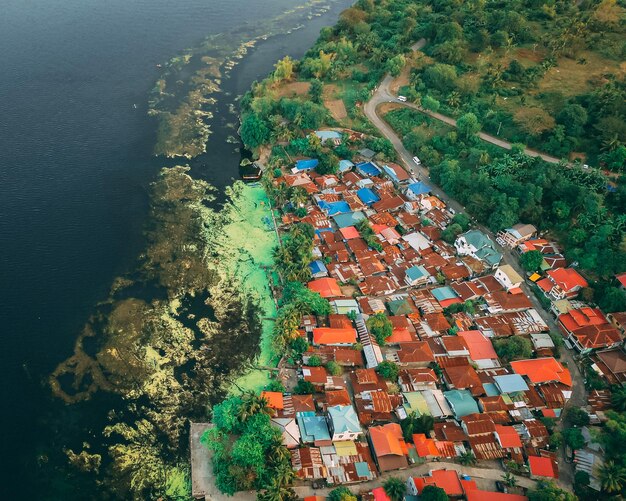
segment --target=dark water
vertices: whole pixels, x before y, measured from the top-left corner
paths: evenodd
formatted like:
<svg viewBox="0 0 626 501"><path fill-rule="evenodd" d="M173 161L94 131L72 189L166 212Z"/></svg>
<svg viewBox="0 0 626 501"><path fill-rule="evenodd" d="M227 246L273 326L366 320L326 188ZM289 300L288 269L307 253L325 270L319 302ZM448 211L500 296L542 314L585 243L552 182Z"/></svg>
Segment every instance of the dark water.
<svg viewBox="0 0 626 501"><path fill-rule="evenodd" d="M96 302L105 298L113 277L129 270L142 247L142 230L147 212L146 188L164 162L150 156L154 143L154 123L145 115L147 96L158 75L157 66L185 48L198 44L205 36L273 17L301 2L285 0L0 0L0 355L2 403L0 499L22 499L37 486L32 462L47 435L60 432L49 427L50 415L62 415L60 427L73 420L72 410L52 401L42 381L56 365L70 354L77 334ZM239 145L225 142L226 137L235 133L224 125L234 121L227 104L270 70L274 62L285 55L301 56L316 38L320 28L334 23L339 11L351 4L348 0L330 1L331 10L290 35L274 37L256 47L223 84L224 94L217 108L207 154L192 162L193 171L221 189L238 176Z"/></svg>

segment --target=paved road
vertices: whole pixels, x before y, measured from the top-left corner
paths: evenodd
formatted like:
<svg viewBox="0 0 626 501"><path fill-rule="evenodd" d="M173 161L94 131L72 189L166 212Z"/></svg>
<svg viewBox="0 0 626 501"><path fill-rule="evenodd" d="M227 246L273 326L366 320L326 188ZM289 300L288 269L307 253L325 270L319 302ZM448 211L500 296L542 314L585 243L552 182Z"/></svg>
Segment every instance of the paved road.
<svg viewBox="0 0 626 501"><path fill-rule="evenodd" d="M404 480L411 476L420 476L427 475L430 470L446 469L459 471L457 472L468 475L477 482L479 489L495 491L495 481L502 479L503 471L488 468L470 467L462 466L456 463L442 462L432 462L419 465L413 466L405 470L398 471L386 472L374 480L348 486L354 494L358 494L362 492L368 492L382 485L389 477L398 477ZM296 492L301 499L310 496L326 496L334 488L314 489L309 485L295 487ZM514 475L517 481L517 485L524 488L531 489L535 488L537 481L524 477Z"/></svg>
<svg viewBox="0 0 626 501"><path fill-rule="evenodd" d="M390 86L393 81L393 77L387 75L378 87L370 100L365 107L365 113L371 121L375 122L374 117L378 117L376 114L376 109L379 105L384 103L393 102L402 106L413 109L445 123L456 128L457 125L456 120L443 114L427 110L413 103L398 101L396 96L390 91ZM511 143L481 131L478 136L485 141L509 150L513 147ZM527 148L523 151L529 156L539 156L544 160L551 163L558 163L561 159ZM412 50L419 50L426 45L426 40L422 39L412 46ZM374 124L380 129L381 128L379 122ZM378 121L384 123L383 119Z"/></svg>
<svg viewBox="0 0 626 501"><path fill-rule="evenodd" d="M380 84L370 100L364 105L364 113L373 124L393 145L401 161L409 172L415 177L427 182L432 188L432 193L457 212L465 212L464 207L451 198L430 180L428 170L422 165L416 166L412 159L413 155L404 147L401 140L387 123L377 113L378 106L383 103L397 100L389 93L389 86L394 79L388 74ZM586 403L586 393L582 376L571 352L564 347L561 351L561 360L566 363L572 375L572 398L567 402L566 407L584 407ZM559 332L552 315L544 309L526 283L522 283L522 288L552 332ZM573 465L566 463L564 459L564 451L562 447L559 454L560 485L571 490L574 474ZM523 278L527 275L521 267L518 258L511 249L501 247L496 244L503 256L502 263L511 265ZM441 114L441 118L410 103L399 103L398 104L416 109L454 125L456 121ZM482 138L488 141L510 149L511 144L496 138L482 133ZM528 155L540 156L549 162L558 162L558 159L541 154L532 150L525 150ZM496 243L496 237L489 229L475 222L475 226L488 235ZM413 46L414 50L421 49L427 42L423 39ZM557 428L562 429L562 422Z"/></svg>

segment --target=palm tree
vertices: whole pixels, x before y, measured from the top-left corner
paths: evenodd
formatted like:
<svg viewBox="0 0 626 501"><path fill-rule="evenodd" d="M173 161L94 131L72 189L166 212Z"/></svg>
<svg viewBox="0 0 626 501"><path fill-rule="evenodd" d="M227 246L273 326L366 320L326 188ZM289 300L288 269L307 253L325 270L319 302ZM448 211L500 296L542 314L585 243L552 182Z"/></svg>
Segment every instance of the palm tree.
<svg viewBox="0 0 626 501"><path fill-rule="evenodd" d="M294 470L292 469L290 465L285 464L273 470L273 482L277 485L283 486L287 486L291 484L295 476Z"/></svg>
<svg viewBox="0 0 626 501"><path fill-rule="evenodd" d="M506 472L502 477L502 479L505 485L509 487L515 487L517 484L517 479L510 472Z"/></svg>
<svg viewBox="0 0 626 501"><path fill-rule="evenodd" d="M611 402L616 411L622 412L626 410L626 389L622 387L612 392L611 397Z"/></svg>
<svg viewBox="0 0 626 501"><path fill-rule="evenodd" d="M383 483L383 487L385 492L389 497L393 501L402 501L406 493L406 484L400 478L396 477L391 477Z"/></svg>
<svg viewBox="0 0 626 501"><path fill-rule="evenodd" d="M296 493L292 488L280 485L274 484L274 483L264 491L257 494L257 501L289 501L297 499Z"/></svg>
<svg viewBox="0 0 626 501"><path fill-rule="evenodd" d="M475 464L476 464L477 460L474 454L470 451L467 451L462 453L459 457L459 461L462 465L467 466L471 466Z"/></svg>
<svg viewBox="0 0 626 501"><path fill-rule="evenodd" d="M291 456L287 448L281 444L277 444L277 446L270 451L269 456L269 461L273 464L287 464Z"/></svg>
<svg viewBox="0 0 626 501"><path fill-rule="evenodd" d="M615 493L620 492L626 483L626 470L612 461L606 461L600 469L600 477L602 489L608 493Z"/></svg>
<svg viewBox="0 0 626 501"><path fill-rule="evenodd" d="M275 411L269 407L269 403L267 399L252 392L249 392L245 394L239 410L239 419L243 422L255 414L264 413L270 415Z"/></svg>
<svg viewBox="0 0 626 501"><path fill-rule="evenodd" d="M458 108L460 104L460 94L456 91L452 91L449 95L447 99L447 103L450 107L454 108Z"/></svg>

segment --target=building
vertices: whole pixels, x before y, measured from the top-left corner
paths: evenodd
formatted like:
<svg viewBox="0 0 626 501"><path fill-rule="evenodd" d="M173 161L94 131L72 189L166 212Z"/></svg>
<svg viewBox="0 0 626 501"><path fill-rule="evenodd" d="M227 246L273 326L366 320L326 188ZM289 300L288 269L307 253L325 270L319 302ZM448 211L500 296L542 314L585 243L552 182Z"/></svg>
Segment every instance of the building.
<svg viewBox="0 0 626 501"><path fill-rule="evenodd" d="M421 495L425 487L430 485L438 487L444 490L448 497L455 498L461 498L464 494L464 490L460 480L458 474L455 470L448 470L442 469L440 470L431 470L428 476L424 477L409 477L407 481L407 489L409 493L414 496Z"/></svg>
<svg viewBox="0 0 626 501"><path fill-rule="evenodd" d="M420 265L421 266L414 266L406 270L405 275L405 281L408 286L418 286L427 284L430 280L431 276L424 266Z"/></svg>
<svg viewBox="0 0 626 501"><path fill-rule="evenodd" d="M558 317L559 327L563 334L574 347L582 354L586 354L594 350L618 347L622 343L622 338L619 330L609 322L600 309L596 308L584 307L585 308L573 309Z"/></svg>
<svg viewBox="0 0 626 501"><path fill-rule="evenodd" d="M478 406L476 400L473 398L472 393L466 390L452 390L444 392L445 398L453 412L456 419L460 419L464 416L479 412Z"/></svg>
<svg viewBox="0 0 626 501"><path fill-rule="evenodd" d="M478 369L488 369L501 366L500 365L499 359L491 342L488 338L483 335L481 331L477 330L459 331L457 335L463 339L468 347L470 359L475 363Z"/></svg>
<svg viewBox="0 0 626 501"><path fill-rule="evenodd" d="M471 256L483 262L489 268L496 268L499 264L502 258L502 254L497 250L493 241L485 234L482 231L473 229L458 236L454 243L457 253L462 256Z"/></svg>
<svg viewBox="0 0 626 501"><path fill-rule="evenodd" d="M358 417L352 405L337 405L327 408L327 415L328 427L332 442L337 441L354 440L364 433L363 432L359 423Z"/></svg>
<svg viewBox="0 0 626 501"><path fill-rule="evenodd" d="M537 231L533 225L529 224L517 224L510 228L504 229L497 234L496 240L499 244L510 248L514 248L520 244L534 237Z"/></svg>
<svg viewBox="0 0 626 501"><path fill-rule="evenodd" d="M523 279L514 269L511 265L506 264L498 267L494 275L496 279L507 291L511 291L513 289L517 289L522 285Z"/></svg>
<svg viewBox="0 0 626 501"><path fill-rule="evenodd" d="M429 193L432 189L427 183L423 182L417 182L410 184L407 188L405 193L408 199L413 200L418 200L422 196Z"/></svg>
<svg viewBox="0 0 626 501"><path fill-rule="evenodd" d="M370 444L375 456L376 462L381 472L400 469L408 467L408 462L405 453L407 446L403 439L402 430L399 424L395 423L390 423L385 425L370 427L368 431Z"/></svg>
<svg viewBox="0 0 626 501"><path fill-rule="evenodd" d="M559 268L547 271L547 277L537 282L537 284L544 292L546 296L554 300L566 299L571 299L576 297L581 289L588 286L588 282L573 268Z"/></svg>
<svg viewBox="0 0 626 501"><path fill-rule="evenodd" d="M511 367L515 373L526 377L532 385L538 385L553 382L559 382L571 388L572 382L572 378L569 370L562 365L562 364L552 357L545 357L543 358L520 360L511 362Z"/></svg>
<svg viewBox="0 0 626 501"><path fill-rule="evenodd" d="M339 328L322 327L313 329L313 345L332 345L337 346L346 345L352 345L356 343L356 338L357 334L355 328Z"/></svg>

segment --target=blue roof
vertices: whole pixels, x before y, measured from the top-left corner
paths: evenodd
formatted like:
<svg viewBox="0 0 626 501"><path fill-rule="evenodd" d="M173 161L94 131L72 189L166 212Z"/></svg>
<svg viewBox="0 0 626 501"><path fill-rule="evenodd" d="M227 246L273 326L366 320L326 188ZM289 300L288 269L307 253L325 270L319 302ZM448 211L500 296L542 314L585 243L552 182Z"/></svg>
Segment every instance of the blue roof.
<svg viewBox="0 0 626 501"><path fill-rule="evenodd" d="M421 279L430 275L423 265L418 266L411 267L406 271L406 275L413 281Z"/></svg>
<svg viewBox="0 0 626 501"><path fill-rule="evenodd" d="M368 465L367 462L356 462L355 465L356 472L359 477L370 477L371 473Z"/></svg>
<svg viewBox="0 0 626 501"><path fill-rule="evenodd" d="M315 135L321 139L323 141L325 141L329 139L341 139L341 136L342 137L340 133L336 131L322 130L324 131L315 131Z"/></svg>
<svg viewBox="0 0 626 501"><path fill-rule="evenodd" d="M327 411L329 414L333 424L334 432L339 434L348 432L353 433L361 433L362 431L358 417L352 405L343 406L339 405L328 407Z"/></svg>
<svg viewBox="0 0 626 501"><path fill-rule="evenodd" d="M319 161L316 159L302 159L304 160L300 160L296 161L295 169L300 171L313 169L318 166Z"/></svg>
<svg viewBox="0 0 626 501"><path fill-rule="evenodd" d="M457 294L450 286L445 286L434 289L430 291L433 296L439 301L442 301L450 299L458 298Z"/></svg>
<svg viewBox="0 0 626 501"><path fill-rule="evenodd" d="M453 390L449 391L443 392L444 396L450 405L457 419L470 414L479 412L478 406L470 391L466 390Z"/></svg>
<svg viewBox="0 0 626 501"><path fill-rule="evenodd" d="M394 169L393 169L387 165L383 165L383 169L389 177L391 177L393 181L398 182L399 182L399 180Z"/></svg>
<svg viewBox="0 0 626 501"><path fill-rule="evenodd" d="M299 429L303 442L312 442L324 440L330 440L330 436L327 424L324 417L315 415L315 413L311 411L304 412L300 412L296 414Z"/></svg>
<svg viewBox="0 0 626 501"><path fill-rule="evenodd" d="M349 171L353 166L354 168L354 163L349 160L343 159L345 160L340 160L339 165L339 172L344 172Z"/></svg>
<svg viewBox="0 0 626 501"><path fill-rule="evenodd" d="M491 383L485 383L484 382L483 387L487 396L496 396L500 395L500 392L495 384Z"/></svg>
<svg viewBox="0 0 626 501"><path fill-rule="evenodd" d="M366 176L376 176L382 174L379 168L371 162L363 162L356 165L357 170L361 173Z"/></svg>
<svg viewBox="0 0 626 501"><path fill-rule="evenodd" d="M331 228L333 227L327 227L325 228L319 228L315 229L315 235L316 233L319 237L323 232L331 232L335 231Z"/></svg>
<svg viewBox="0 0 626 501"><path fill-rule="evenodd" d="M364 204L370 205L380 200L380 198L374 191L369 188L362 188L357 191L357 195Z"/></svg>
<svg viewBox="0 0 626 501"><path fill-rule="evenodd" d="M335 215L331 216L339 228L345 228L343 227L353 226L361 220L366 218L364 214L359 211Z"/></svg>
<svg viewBox="0 0 626 501"><path fill-rule="evenodd" d="M431 187L426 183L421 181L419 182L413 183L408 186L408 189L416 195L419 195L427 193L431 191Z"/></svg>
<svg viewBox="0 0 626 501"><path fill-rule="evenodd" d="M320 260L316 260L309 264L309 266L313 275L320 273L327 273L328 271L323 261Z"/></svg>
<svg viewBox="0 0 626 501"><path fill-rule="evenodd" d="M338 202L333 202L326 204L328 205L327 210L330 216L337 214L344 213L348 213L351 211L350 207L348 203L344 201L336 201Z"/></svg>
<svg viewBox="0 0 626 501"><path fill-rule="evenodd" d="M526 383L521 375L517 374L508 374L506 375L498 376L494 376L494 380L496 385L499 389L501 393L513 393L526 391L529 389Z"/></svg>

